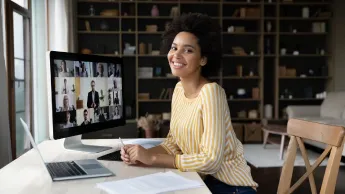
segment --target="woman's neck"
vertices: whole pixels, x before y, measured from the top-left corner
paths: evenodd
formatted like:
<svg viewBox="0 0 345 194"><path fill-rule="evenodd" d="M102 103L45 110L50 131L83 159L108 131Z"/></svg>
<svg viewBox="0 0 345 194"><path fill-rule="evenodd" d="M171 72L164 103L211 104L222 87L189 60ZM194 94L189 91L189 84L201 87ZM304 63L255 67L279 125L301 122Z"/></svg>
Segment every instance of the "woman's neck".
<svg viewBox="0 0 345 194"><path fill-rule="evenodd" d="M203 85L207 83L207 80L203 77L199 75L198 76L194 76L190 78L180 78L181 80L182 85L184 89L185 96L188 98L194 98L198 96L201 88L202 88Z"/></svg>

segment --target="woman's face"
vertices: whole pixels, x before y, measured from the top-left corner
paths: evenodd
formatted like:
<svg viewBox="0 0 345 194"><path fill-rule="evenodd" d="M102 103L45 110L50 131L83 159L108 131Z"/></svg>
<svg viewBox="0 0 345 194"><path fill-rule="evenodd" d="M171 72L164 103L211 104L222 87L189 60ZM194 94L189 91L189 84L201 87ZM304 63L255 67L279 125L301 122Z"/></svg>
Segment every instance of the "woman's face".
<svg viewBox="0 0 345 194"><path fill-rule="evenodd" d="M63 72L67 71L66 70L66 63L63 61L61 61L61 67Z"/></svg>
<svg viewBox="0 0 345 194"><path fill-rule="evenodd" d="M167 56L170 67L173 75L177 76L181 78L185 78L196 75L200 74L201 69L201 65L206 64L204 59L201 56L201 51L198 42L197 37L191 33L187 32L179 32L176 36L171 46L171 48Z"/></svg>

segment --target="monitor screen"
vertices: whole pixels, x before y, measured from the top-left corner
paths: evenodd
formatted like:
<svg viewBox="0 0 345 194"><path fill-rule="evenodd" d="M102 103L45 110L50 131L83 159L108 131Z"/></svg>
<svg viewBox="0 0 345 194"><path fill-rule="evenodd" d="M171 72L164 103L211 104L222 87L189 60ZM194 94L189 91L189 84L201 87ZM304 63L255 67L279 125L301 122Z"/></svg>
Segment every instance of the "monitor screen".
<svg viewBox="0 0 345 194"><path fill-rule="evenodd" d="M58 52L50 52L51 74L52 103L52 119L54 139L72 136L94 131L110 128L125 124L124 114L123 83L123 68L122 59L117 57L109 57Z"/></svg>

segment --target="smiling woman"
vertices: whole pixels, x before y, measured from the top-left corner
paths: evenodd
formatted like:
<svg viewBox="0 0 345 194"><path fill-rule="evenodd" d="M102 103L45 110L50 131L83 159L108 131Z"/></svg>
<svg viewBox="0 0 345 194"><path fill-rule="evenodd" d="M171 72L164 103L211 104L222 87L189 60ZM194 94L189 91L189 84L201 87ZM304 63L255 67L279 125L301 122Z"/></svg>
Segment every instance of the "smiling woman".
<svg viewBox="0 0 345 194"><path fill-rule="evenodd" d="M258 185L252 178L249 166L244 158L243 146L237 138L232 126L229 107L224 89L216 83L209 82L207 77L218 72L221 62L221 54L220 27L212 21L210 17L200 14L187 14L174 19L163 36L163 51L165 51L172 73L181 79L176 85L172 97L170 130L168 136L162 144L150 149L146 149L139 145L126 145L121 151L122 160L128 164L142 164L152 166L176 168L182 171L196 171L206 179L203 180L213 194L221 193L253 194Z"/></svg>

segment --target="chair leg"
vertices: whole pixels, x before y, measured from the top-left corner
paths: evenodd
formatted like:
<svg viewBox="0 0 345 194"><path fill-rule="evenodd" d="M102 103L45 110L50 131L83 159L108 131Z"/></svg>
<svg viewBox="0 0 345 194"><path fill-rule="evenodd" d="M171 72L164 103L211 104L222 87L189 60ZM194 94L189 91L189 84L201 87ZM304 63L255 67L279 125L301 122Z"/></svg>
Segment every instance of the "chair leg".
<svg viewBox="0 0 345 194"><path fill-rule="evenodd" d="M264 132L264 139L263 146L264 150L266 147L267 141L269 134L269 132L265 131Z"/></svg>

